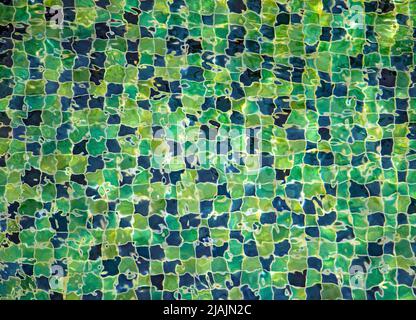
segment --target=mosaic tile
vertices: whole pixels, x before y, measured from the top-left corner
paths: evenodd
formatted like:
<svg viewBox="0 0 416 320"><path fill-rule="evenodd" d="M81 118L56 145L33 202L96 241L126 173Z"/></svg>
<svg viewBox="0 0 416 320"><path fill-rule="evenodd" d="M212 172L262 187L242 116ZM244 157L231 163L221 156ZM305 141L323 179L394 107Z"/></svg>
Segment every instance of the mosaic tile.
<svg viewBox="0 0 416 320"><path fill-rule="evenodd" d="M411 0L101 0L1 0L0 13L0 299L414 299L416 262L416 72L414 67L416 2Z"/></svg>

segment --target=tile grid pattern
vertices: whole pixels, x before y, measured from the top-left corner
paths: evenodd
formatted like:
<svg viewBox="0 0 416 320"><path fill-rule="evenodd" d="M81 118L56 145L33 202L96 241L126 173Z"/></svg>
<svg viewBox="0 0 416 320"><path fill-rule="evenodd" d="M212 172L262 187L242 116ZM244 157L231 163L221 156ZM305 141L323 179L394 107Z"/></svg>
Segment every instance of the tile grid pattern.
<svg viewBox="0 0 416 320"><path fill-rule="evenodd" d="M414 68L416 2L411 0L394 1L340 0L141 0L1 0L0 13L0 299L415 299L416 207L416 72Z"/></svg>

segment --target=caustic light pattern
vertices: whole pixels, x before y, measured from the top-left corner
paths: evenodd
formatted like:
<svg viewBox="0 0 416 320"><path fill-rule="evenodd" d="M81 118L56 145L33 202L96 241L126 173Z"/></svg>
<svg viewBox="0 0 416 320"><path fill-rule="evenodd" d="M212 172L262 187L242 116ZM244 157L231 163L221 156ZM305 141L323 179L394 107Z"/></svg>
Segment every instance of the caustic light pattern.
<svg viewBox="0 0 416 320"><path fill-rule="evenodd" d="M1 0L0 11L0 299L414 299L416 294L416 73L415 69L416 1L408 0L95 0Z"/></svg>

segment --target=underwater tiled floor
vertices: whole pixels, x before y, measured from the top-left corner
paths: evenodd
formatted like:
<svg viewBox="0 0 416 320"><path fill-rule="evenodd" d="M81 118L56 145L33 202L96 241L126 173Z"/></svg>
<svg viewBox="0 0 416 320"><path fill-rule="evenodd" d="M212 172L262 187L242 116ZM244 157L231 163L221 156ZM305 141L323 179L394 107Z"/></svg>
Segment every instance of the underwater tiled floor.
<svg viewBox="0 0 416 320"><path fill-rule="evenodd" d="M228 0L1 0L0 5L0 299L414 299L416 294L416 90L415 51L416 1L410 0Z"/></svg>

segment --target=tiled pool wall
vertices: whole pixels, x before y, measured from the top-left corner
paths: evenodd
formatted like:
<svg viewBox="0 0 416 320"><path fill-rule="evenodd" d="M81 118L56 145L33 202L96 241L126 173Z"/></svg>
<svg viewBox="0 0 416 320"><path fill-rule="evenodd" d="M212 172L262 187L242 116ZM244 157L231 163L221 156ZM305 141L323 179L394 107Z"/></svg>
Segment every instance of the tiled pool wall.
<svg viewBox="0 0 416 320"><path fill-rule="evenodd" d="M0 5L0 299L415 299L416 207L416 72L414 68L416 1L271 0L141 0L1 0Z"/></svg>

